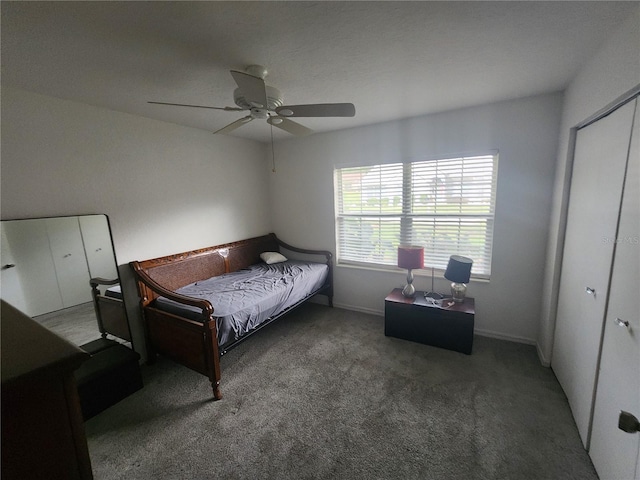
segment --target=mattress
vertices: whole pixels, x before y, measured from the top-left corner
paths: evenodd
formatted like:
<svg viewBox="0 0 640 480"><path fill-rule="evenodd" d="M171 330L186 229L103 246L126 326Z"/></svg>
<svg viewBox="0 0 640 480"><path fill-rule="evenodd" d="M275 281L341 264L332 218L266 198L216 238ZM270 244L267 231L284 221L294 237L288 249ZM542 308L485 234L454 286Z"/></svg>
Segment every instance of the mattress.
<svg viewBox="0 0 640 480"><path fill-rule="evenodd" d="M208 300L214 306L214 315L217 321L218 341L219 346L225 346L237 340L269 319L304 299L322 287L328 275L328 265L319 263L289 260L285 262L269 265L264 263L256 264L242 270L196 282L178 289L176 293L195 298ZM202 322L201 309L174 301L160 296L153 305L158 309Z"/></svg>
<svg viewBox="0 0 640 480"><path fill-rule="evenodd" d="M104 296L118 299L122 299L123 298L120 285L116 285L108 288L105 291Z"/></svg>

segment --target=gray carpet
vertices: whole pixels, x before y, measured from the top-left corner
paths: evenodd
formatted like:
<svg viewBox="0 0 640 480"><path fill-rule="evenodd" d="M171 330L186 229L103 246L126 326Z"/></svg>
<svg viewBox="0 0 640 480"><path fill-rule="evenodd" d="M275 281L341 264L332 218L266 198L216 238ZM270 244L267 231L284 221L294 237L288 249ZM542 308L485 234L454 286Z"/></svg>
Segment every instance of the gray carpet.
<svg viewBox="0 0 640 480"><path fill-rule="evenodd" d="M383 336L383 318L308 303L222 357L222 401L212 402L208 379L161 357L154 366L143 366L145 388L85 423L95 479L468 479L598 479L581 443L565 397L551 370L540 366L534 347L476 336L472 356Z"/></svg>

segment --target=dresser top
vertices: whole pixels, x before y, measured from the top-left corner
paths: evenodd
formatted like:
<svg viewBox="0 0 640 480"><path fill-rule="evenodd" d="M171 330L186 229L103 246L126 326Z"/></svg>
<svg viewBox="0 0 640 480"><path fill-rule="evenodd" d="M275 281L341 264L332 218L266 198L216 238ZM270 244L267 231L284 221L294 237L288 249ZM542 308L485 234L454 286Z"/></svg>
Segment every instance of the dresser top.
<svg viewBox="0 0 640 480"><path fill-rule="evenodd" d="M471 297L466 297L463 303L454 303L450 296L441 300L434 300L425 298L425 291L416 291L415 297L409 298L402 296L402 289L396 287L385 299L386 302L390 302L427 307L438 308L444 310L474 314L475 314L475 300Z"/></svg>
<svg viewBox="0 0 640 480"><path fill-rule="evenodd" d="M47 329L25 314L4 301L1 301L1 375L2 383L13 381L25 376L41 372L49 372L53 369L72 370L77 367L90 356L78 347Z"/></svg>

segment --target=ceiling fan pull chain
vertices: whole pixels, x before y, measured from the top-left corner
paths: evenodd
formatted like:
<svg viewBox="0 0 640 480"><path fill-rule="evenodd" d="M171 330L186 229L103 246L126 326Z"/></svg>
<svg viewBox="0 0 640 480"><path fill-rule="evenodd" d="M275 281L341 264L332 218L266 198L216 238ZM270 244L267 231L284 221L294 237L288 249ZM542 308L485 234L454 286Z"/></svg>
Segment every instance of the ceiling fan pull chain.
<svg viewBox="0 0 640 480"><path fill-rule="evenodd" d="M272 168L272 172L274 173L276 172L275 159L274 148L273 129L273 125L271 124L270 123L271 143L272 159L272 163L273 167Z"/></svg>

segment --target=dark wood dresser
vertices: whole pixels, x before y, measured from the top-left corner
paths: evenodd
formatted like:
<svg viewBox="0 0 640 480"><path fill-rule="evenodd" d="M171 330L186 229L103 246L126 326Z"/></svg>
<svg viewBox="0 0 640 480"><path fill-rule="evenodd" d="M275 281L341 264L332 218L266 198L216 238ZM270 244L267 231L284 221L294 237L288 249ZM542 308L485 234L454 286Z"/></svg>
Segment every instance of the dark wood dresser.
<svg viewBox="0 0 640 480"><path fill-rule="evenodd" d="M2 446L1 475L3 480L20 479L93 479L74 372L90 355L53 333L2 300L1 317L1 373L2 385L1 396Z"/></svg>
<svg viewBox="0 0 640 480"><path fill-rule="evenodd" d="M468 354L472 354L475 310L474 298L466 297L464 303L457 304L446 300L440 304L430 303L424 296L424 292L418 291L413 299L402 296L401 289L394 289L385 299L385 335L452 350Z"/></svg>

